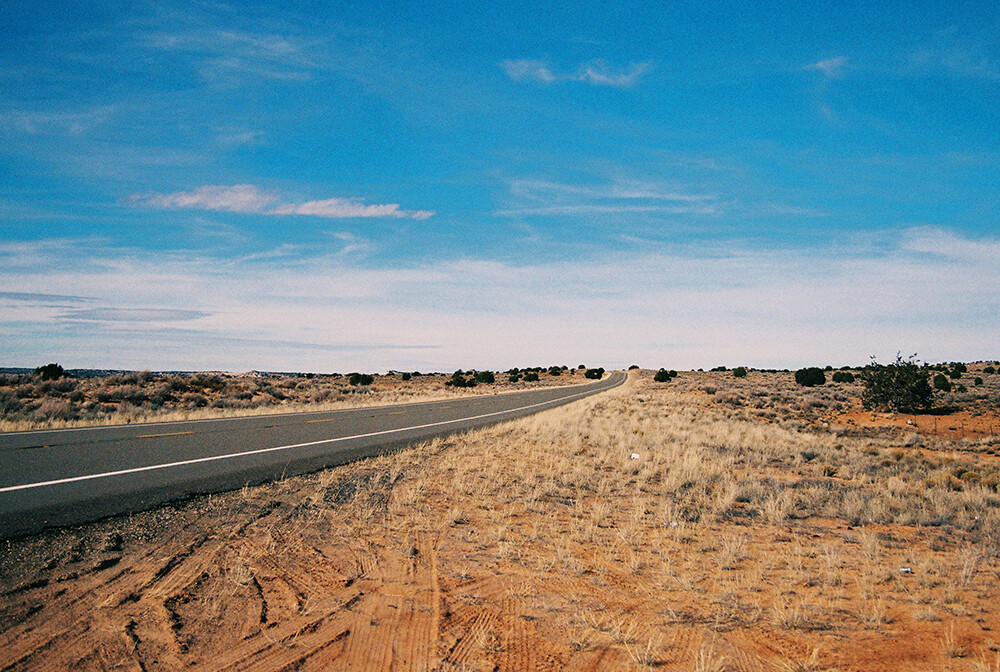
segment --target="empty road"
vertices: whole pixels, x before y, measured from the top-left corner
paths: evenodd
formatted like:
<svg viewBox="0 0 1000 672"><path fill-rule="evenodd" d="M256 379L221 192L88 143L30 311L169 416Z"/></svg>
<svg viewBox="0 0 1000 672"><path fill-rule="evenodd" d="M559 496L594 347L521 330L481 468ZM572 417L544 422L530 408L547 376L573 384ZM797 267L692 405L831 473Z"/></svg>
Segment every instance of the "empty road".
<svg viewBox="0 0 1000 672"><path fill-rule="evenodd" d="M627 374L613 371L602 380L589 384L403 405L277 415L0 434L0 539L29 534L48 527L78 524L117 514L140 510L196 494L223 491L350 462L441 435L480 427L547 409L623 384Z"/></svg>

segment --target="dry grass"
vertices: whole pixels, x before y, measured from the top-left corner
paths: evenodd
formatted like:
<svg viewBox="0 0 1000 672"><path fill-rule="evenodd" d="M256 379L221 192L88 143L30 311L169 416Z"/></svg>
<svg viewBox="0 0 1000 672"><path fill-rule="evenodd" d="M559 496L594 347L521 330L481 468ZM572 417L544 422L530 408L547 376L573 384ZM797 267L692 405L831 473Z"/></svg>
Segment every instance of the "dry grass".
<svg viewBox="0 0 1000 672"><path fill-rule="evenodd" d="M470 388L456 388L444 385L448 377L443 374L424 374L404 381L399 374L375 375L372 385L350 385L348 376L339 374L315 376L280 374L237 375L220 373L158 374L146 371L80 379L66 378L55 381L39 381L36 376L0 375L0 432L8 432L71 427L101 426L324 411L382 405L417 403L484 394L497 394L546 386L580 384L585 382L581 373L574 371L555 376L542 372L536 382L510 382L507 374L498 375L495 384L483 384Z"/></svg>
<svg viewBox="0 0 1000 672"><path fill-rule="evenodd" d="M657 385L643 371L622 388L538 415L323 473L190 503L171 516L151 511L125 527L115 577L84 585L84 579L58 580L100 562L111 523L9 545L0 567L2 667L18 659L23 670L70 663L94 655L155 668L149 641L180 641L184 650L170 649L179 666L279 668L276 649L261 642L285 640L301 669L388 669L376 646L423 652L394 659L400 668L487 669L584 669L749 670L883 669L887 659L906 669L939 669L956 661L993 670L989 634L1000 628L997 604L1000 498L989 485L939 478L957 468L984 471L978 454L942 455L886 437L846 436L820 429L762 422L672 385ZM26 630L52 632L46 648L34 648ZM130 648L115 644L131 629L141 643ZM65 629L66 618L83 624Z"/></svg>

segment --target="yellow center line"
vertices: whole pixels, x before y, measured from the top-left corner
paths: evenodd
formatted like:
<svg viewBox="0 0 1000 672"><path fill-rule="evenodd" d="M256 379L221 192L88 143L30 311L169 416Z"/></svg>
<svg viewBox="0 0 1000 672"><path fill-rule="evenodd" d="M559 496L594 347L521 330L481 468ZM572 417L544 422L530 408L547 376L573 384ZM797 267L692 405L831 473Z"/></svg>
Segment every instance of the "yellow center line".
<svg viewBox="0 0 1000 672"><path fill-rule="evenodd" d="M396 415L405 414L405 411L398 411L396 412L391 412L387 414L389 415Z"/></svg>
<svg viewBox="0 0 1000 672"><path fill-rule="evenodd" d="M193 431L186 431L184 432L163 433L153 434L149 434L139 435L138 439L139 438L149 438L162 437L173 436L186 435L193 434Z"/></svg>
<svg viewBox="0 0 1000 672"><path fill-rule="evenodd" d="M307 421L307 424L322 423L336 421L334 417L329 419L323 419L313 420Z"/></svg>

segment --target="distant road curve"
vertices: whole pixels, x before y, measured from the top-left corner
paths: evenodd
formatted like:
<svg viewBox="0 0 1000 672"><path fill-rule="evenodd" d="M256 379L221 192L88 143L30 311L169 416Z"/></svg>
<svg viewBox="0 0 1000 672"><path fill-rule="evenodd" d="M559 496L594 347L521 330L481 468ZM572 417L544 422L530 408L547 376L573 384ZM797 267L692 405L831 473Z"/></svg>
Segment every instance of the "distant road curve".
<svg viewBox="0 0 1000 672"><path fill-rule="evenodd" d="M331 411L73 429L46 430L0 434L0 539L38 532L46 527L75 525L112 515L141 510L196 494L223 491L350 462L439 436L477 428L552 408L624 384L627 374L613 371L594 383L440 401Z"/></svg>

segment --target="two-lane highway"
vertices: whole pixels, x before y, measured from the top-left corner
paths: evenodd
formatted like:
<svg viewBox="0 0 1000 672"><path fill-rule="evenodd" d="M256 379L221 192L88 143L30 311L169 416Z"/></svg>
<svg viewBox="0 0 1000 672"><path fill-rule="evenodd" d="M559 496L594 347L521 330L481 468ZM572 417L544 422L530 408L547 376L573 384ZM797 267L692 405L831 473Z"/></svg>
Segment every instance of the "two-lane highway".
<svg viewBox="0 0 1000 672"><path fill-rule="evenodd" d="M627 374L613 371L602 380L586 385L544 388L518 393L474 396L444 401L332 411L106 427L38 431L0 434L0 538L32 533L46 527L76 524L115 514L140 510L198 493L217 492L338 465L445 434L476 428L551 408L623 384Z"/></svg>

